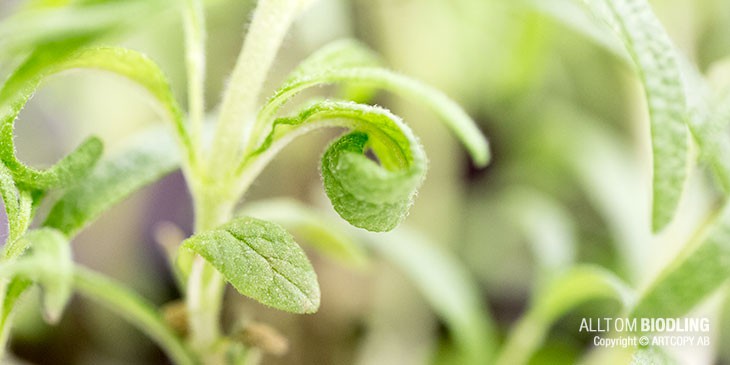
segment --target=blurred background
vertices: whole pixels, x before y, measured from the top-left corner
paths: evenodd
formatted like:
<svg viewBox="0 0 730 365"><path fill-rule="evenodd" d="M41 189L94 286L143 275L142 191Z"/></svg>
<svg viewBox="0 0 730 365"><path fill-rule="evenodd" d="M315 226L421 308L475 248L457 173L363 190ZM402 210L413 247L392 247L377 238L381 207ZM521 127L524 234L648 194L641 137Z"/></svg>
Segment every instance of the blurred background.
<svg viewBox="0 0 730 365"><path fill-rule="evenodd" d="M717 198L708 176L695 168L674 223L658 237L649 233L650 175L647 114L642 91L635 74L613 42L574 0L321 0L296 22L285 42L263 97L271 93L297 63L326 43L339 38L357 38L376 50L391 68L439 88L463 106L490 140L494 160L486 169L475 169L461 145L425 107L382 92L373 100L401 115L420 137L431 161L427 179L405 224L454 254L477 285L482 312L494 321L499 342L525 310L535 289L576 263L594 263L611 270L635 288L644 287L677 252ZM283 356L266 356L264 364L411 364L448 363L455 334L437 317L412 282L390 263L376 259L368 269L352 268L308 250L322 286L322 307L316 315L300 316L273 311L231 292L228 298L229 315L241 310L255 321L269 324L288 339L291 349ZM56 77L40 90L22 112L16 132L20 158L38 165L54 161L91 133L102 137L110 153L129 135L159 121L139 90L125 81L102 73L80 72ZM166 221L190 235L193 216L183 176L176 172L109 211L73 242L76 261L131 285L146 298L161 305L179 297L155 234ZM58 326L50 327L40 318L35 292L21 305L11 349L18 358L36 364L164 364L166 358L144 336L105 310L76 298ZM677 46L720 89L730 78L730 0L659 0L650 2ZM322 191L317 165L324 147L337 132L323 131L295 141L267 168L242 203L273 197L293 197L326 212L332 211ZM206 2L208 34L207 106L212 114L241 45L254 1L210 0ZM185 71L181 25L177 11L142 14L136 24L104 41L143 51L165 70L181 103L185 103ZM600 302L585 304L562 319L552 328L546 343L531 361L535 364L567 364L604 357L592 347L590 334L578 332L581 317L610 315L616 307ZM713 318L713 346L676 354L687 363L730 363L730 324L724 291L710 299L697 311ZM0 19L29 6L25 1L1 0ZM11 69L5 64L0 73L4 78Z"/></svg>

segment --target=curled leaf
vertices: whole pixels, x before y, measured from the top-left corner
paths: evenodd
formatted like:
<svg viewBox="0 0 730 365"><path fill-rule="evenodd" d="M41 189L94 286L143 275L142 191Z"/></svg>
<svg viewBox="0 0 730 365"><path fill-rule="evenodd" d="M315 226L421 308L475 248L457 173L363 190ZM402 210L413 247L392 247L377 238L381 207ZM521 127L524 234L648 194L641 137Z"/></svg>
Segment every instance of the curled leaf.
<svg viewBox="0 0 730 365"><path fill-rule="evenodd" d="M477 165L485 166L490 159L488 143L473 121L460 106L436 89L403 75L377 67L379 62L372 52L359 43L348 41L338 41L314 54L300 65L262 108L257 118L260 130L258 143L262 143L268 133L265 128L273 128L275 113L293 96L309 88L322 85L344 83L344 84L386 90L417 101L431 108L462 142L466 147Z"/></svg>
<svg viewBox="0 0 730 365"><path fill-rule="evenodd" d="M370 138L366 133L354 132L342 137L329 146L322 159L321 171L326 192L338 214L353 225L373 231L389 231L396 227L405 217L425 173L425 163L420 163L398 171L388 171L369 159L364 154Z"/></svg>
<svg viewBox="0 0 730 365"><path fill-rule="evenodd" d="M88 68L109 71L125 77L139 84L158 100L175 126L178 135L184 145L190 146L189 136L182 122L182 114L175 101L165 77L156 65L144 55L134 51L118 48L95 48L69 52L64 44L48 47L37 50L10 77L0 91L0 149L0 158L11 171L16 182L29 188L42 190L65 185L88 173L101 155L102 145L99 139L92 137L80 145L77 149L47 170L37 170L27 166L20 161L15 154L13 131L15 121L22 108L44 79L56 73L75 68Z"/></svg>
<svg viewBox="0 0 730 365"><path fill-rule="evenodd" d="M272 307L282 310L297 313L313 313L319 308L320 292L315 272L303 251L296 243L290 234L277 224L244 216L234 220L216 229L202 232L184 241L183 246L201 256L220 272L240 293Z"/></svg>
<svg viewBox="0 0 730 365"><path fill-rule="evenodd" d="M338 126L351 128L355 131L342 137L328 147L322 159L321 171L326 192L338 214L355 226L373 231L387 231L392 229L404 219L426 172L427 162L423 148L410 129L400 118L382 108L348 102L324 101L307 108L294 117L280 118L274 123L275 127L249 163L261 166L285 145L297 136L317 128ZM379 162L371 161L365 154L369 149Z"/></svg>

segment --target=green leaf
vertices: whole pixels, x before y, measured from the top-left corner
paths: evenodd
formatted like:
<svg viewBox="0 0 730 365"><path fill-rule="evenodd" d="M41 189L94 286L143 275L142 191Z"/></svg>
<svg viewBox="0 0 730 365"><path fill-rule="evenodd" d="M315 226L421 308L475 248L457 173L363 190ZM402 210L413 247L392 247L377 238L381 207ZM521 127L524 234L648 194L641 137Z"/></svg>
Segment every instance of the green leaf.
<svg viewBox="0 0 730 365"><path fill-rule="evenodd" d="M96 273L77 266L74 271L74 286L79 293L104 306L137 327L141 331L146 334L159 345L176 365L195 365L199 363L192 352L176 334L165 321L157 308L146 300L120 283Z"/></svg>
<svg viewBox="0 0 730 365"><path fill-rule="evenodd" d="M69 236L73 236L109 208L122 200L132 193L170 173L179 166L179 158L175 144L166 129L160 128L154 128L133 138L129 145L114 157L102 161L91 174L64 194L53 206L43 225L55 228Z"/></svg>
<svg viewBox="0 0 730 365"><path fill-rule="evenodd" d="M730 221L730 205L726 205L719 213L714 216L697 232L685 251L672 262L643 294L631 313L632 318L650 317L659 318L679 317L685 314L718 289L730 278Z"/></svg>
<svg viewBox="0 0 730 365"><path fill-rule="evenodd" d="M730 195L730 137L726 132L727 124L730 119L730 92L724 92L709 98L710 100L692 110L691 130L699 148L700 158L709 166L718 185L726 196Z"/></svg>
<svg viewBox="0 0 730 365"><path fill-rule="evenodd" d="M33 200L31 194L25 191L18 190L10 172L1 162L0 165L0 196L2 198L8 221L8 236L5 243L5 252L24 234L30 224Z"/></svg>
<svg viewBox="0 0 730 365"><path fill-rule="evenodd" d="M343 83L387 90L422 103L432 109L465 145L477 165L482 166L487 165L489 158L489 148L486 140L470 117L454 102L441 92L420 82L407 77L381 68L373 67L378 59L368 50L356 43L344 42L325 47L303 63L275 93L262 108L257 118L261 133L253 136L262 141L269 132L264 128L273 128L273 120L276 113L293 96L306 89L327 84Z"/></svg>
<svg viewBox="0 0 730 365"><path fill-rule="evenodd" d="M688 173L687 106L678 58L671 41L646 0L584 0L596 15L610 26L618 36L638 69L638 73L644 86L650 116L653 163L653 186L652 227L655 232L660 230L670 222L678 205Z"/></svg>
<svg viewBox="0 0 730 365"><path fill-rule="evenodd" d="M401 119L383 108L347 102L323 101L303 110L297 116L277 119L274 129L256 155L248 163L263 166L265 161L269 161L280 149L295 137L319 127L343 126L353 128L355 132L345 135L328 147L322 159L321 171L326 192L338 214L353 225L373 231L387 231L392 229L404 219L426 172L426 157L422 147L410 129ZM378 159L379 165L364 155L369 148Z"/></svg>
<svg viewBox="0 0 730 365"><path fill-rule="evenodd" d="M257 202L248 203L237 215L242 216L249 216L276 223L282 226L308 242L312 247L329 257L357 267L363 267L368 261L368 257L362 246L353 241L350 237L337 227L336 223L330 221L317 212L294 200L286 199L273 199Z"/></svg>
<svg viewBox="0 0 730 365"><path fill-rule="evenodd" d="M630 288L612 273L602 268L588 265L574 267L555 279L536 294L527 312L517 323L507 339L496 362L497 365L509 365L526 364L534 352L539 348L553 323L569 311L581 304L592 300L605 299L617 301L623 309L629 307L633 302L633 294Z"/></svg>
<svg viewBox="0 0 730 365"><path fill-rule="evenodd" d="M216 229L197 234L183 242L184 247L200 255L214 267L242 294L274 308L295 313L313 313L319 308L320 292L315 272L303 251L283 228L277 224L248 217L236 219Z"/></svg>
<svg viewBox="0 0 730 365"><path fill-rule="evenodd" d="M17 259L3 262L0 266L0 277L27 279L33 282L40 284L43 289L43 306L45 318L53 324L58 321L66 305L71 298L73 278L73 264L69 242L64 235L53 229L44 228L28 232L22 239L27 240L31 245L30 249L22 256Z"/></svg>
<svg viewBox="0 0 730 365"><path fill-rule="evenodd" d="M191 154L190 140L182 120L182 116L163 74L153 62L139 52L118 48L95 48L83 50L69 54L63 45L45 48L37 51L12 74L0 92L0 157L10 170L18 183L35 189L45 190L53 187L65 185L88 173L101 154L101 142L95 138L87 140L73 152L49 169L41 171L28 167L16 158L13 138L13 127L19 112L44 79L56 73L75 68L88 68L109 71L125 77L141 85L161 104L170 120L174 123L176 131L187 151Z"/></svg>
<svg viewBox="0 0 730 365"><path fill-rule="evenodd" d="M401 228L386 235L368 236L365 242L379 254L398 268L411 280L438 315L444 320L462 356L460 364L490 364L497 339L494 325L488 316L480 297L480 290L474 281L464 269L462 264L449 252L435 244L427 237L416 232Z"/></svg>
<svg viewBox="0 0 730 365"><path fill-rule="evenodd" d="M65 6L58 8L48 8L36 7L21 11L0 22L0 60L6 56L18 54L32 50L36 47L71 39L85 38L90 40L130 26L148 17L156 15L171 4L166 0L127 0L125 1L109 1L101 3L81 6Z"/></svg>

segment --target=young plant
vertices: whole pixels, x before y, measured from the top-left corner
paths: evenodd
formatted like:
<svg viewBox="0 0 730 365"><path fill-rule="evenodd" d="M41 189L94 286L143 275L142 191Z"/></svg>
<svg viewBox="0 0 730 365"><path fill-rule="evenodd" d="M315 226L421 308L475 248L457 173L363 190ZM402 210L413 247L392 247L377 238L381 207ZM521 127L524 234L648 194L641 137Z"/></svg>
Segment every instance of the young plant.
<svg viewBox="0 0 730 365"><path fill-rule="evenodd" d="M598 29L592 24L563 18L558 4L566 7L573 1L534 4L542 11L571 27L634 67L644 91L649 118L652 158L652 198L651 231L657 233L677 222L673 221L686 185L692 161L688 152L692 139L698 151L699 167L707 169L712 175L716 191L711 192L717 203L708 211L685 246L645 288L638 289L626 283L610 270L593 265L576 265L555 275L551 280L537 289L527 311L517 322L497 356L496 364L526 364L541 345L553 324L568 312L591 300L608 300L618 304L617 318L676 318L686 315L712 294L720 289L730 276L728 241L730 237L730 210L727 206L730 138L726 134L727 122L730 118L727 90L713 91L703 76L678 52L646 0L585 0L580 3L586 12L600 21ZM669 364L677 362L660 347L650 344L609 351L627 353L618 356L634 364ZM581 136L590 141L593 136Z"/></svg>
<svg viewBox="0 0 730 365"><path fill-rule="evenodd" d="M323 84L339 84L385 90L421 102L435 112L467 147L477 165L484 166L489 158L487 142L466 113L443 94L419 82L381 67L378 57L357 41L340 41L330 44L302 62L271 97L259 104L260 91L290 25L312 0L259 0L214 124L206 124L205 89L205 17L200 0L187 0L178 5L184 17L189 109L185 114L178 105L161 70L146 56L126 48L94 46L98 39L123 24L114 14L121 7L141 6L147 2L86 2L41 14L47 17L55 11L104 14L101 20L83 25L71 22L54 34L38 32L0 43L7 56L0 60L19 63L0 89L0 190L10 226L0 265L1 340L4 349L18 297L34 282L42 287L45 316L52 322L59 318L73 290L107 306L154 338L176 364L257 363L258 351L239 342L219 325L225 287L228 282L240 293L274 308L295 313L314 313L319 307L320 293L315 272L302 249L280 224L235 213L236 206L258 175L289 142L313 130L325 127L343 127L350 130L327 147L320 166L325 191L338 215L354 226L377 232L392 230L403 221L426 172L427 160L422 146L409 127L398 117L384 108L345 100L330 99L305 103L295 114L280 116L280 109L299 92ZM174 250L172 268L185 300L186 337L176 335L154 307L120 284L74 264L68 246L73 237L106 210L141 187L155 181L180 166L194 201L195 233ZM93 136L51 168L39 171L22 163L15 154L13 127L22 108L45 79L57 73L79 68L96 69L118 74L141 86L155 101L169 128L147 131L131 142L125 152L102 160L102 142ZM38 229L29 229L39 203L53 190L64 190ZM158 0L147 4L169 5L169 0ZM377 162L366 156L372 152Z"/></svg>

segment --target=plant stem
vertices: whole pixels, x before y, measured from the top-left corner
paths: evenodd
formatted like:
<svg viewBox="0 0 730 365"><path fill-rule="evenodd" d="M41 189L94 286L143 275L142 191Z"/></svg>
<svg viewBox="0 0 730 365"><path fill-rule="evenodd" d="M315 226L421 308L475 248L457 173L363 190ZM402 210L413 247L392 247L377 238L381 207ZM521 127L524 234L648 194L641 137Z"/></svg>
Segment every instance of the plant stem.
<svg viewBox="0 0 730 365"><path fill-rule="evenodd" d="M195 257L187 283L186 304L189 321L189 341L192 347L202 356L208 356L215 357L215 346L221 336L221 332L219 323L225 284L221 274L201 257ZM214 228L230 220L233 214L233 210L237 199L228 194L224 186L206 184L202 181L193 191L196 219L195 231L199 232Z"/></svg>
<svg viewBox="0 0 730 365"><path fill-rule="evenodd" d="M255 11L241 51L224 95L213 145L210 156L211 175L220 177L231 170L226 167L235 165L242 141L244 150L249 147L258 98L264 82L282 42L292 22L305 3L310 2L305 0L260 0Z"/></svg>
<svg viewBox="0 0 730 365"><path fill-rule="evenodd" d="M205 18L203 14L203 7L200 0L186 0L183 17L184 21L187 77L188 104L189 118L191 126L191 134L193 138L192 144L199 161L202 147L202 134L205 111L205 71L206 67L205 50L205 41L206 37L205 22Z"/></svg>
<svg viewBox="0 0 730 365"><path fill-rule="evenodd" d="M182 342L165 323L153 306L133 292L110 279L81 267L76 267L74 274L74 281L75 289L83 295L105 306L138 327L143 332L158 343L161 347L170 357L176 365L194 365L198 363Z"/></svg>

